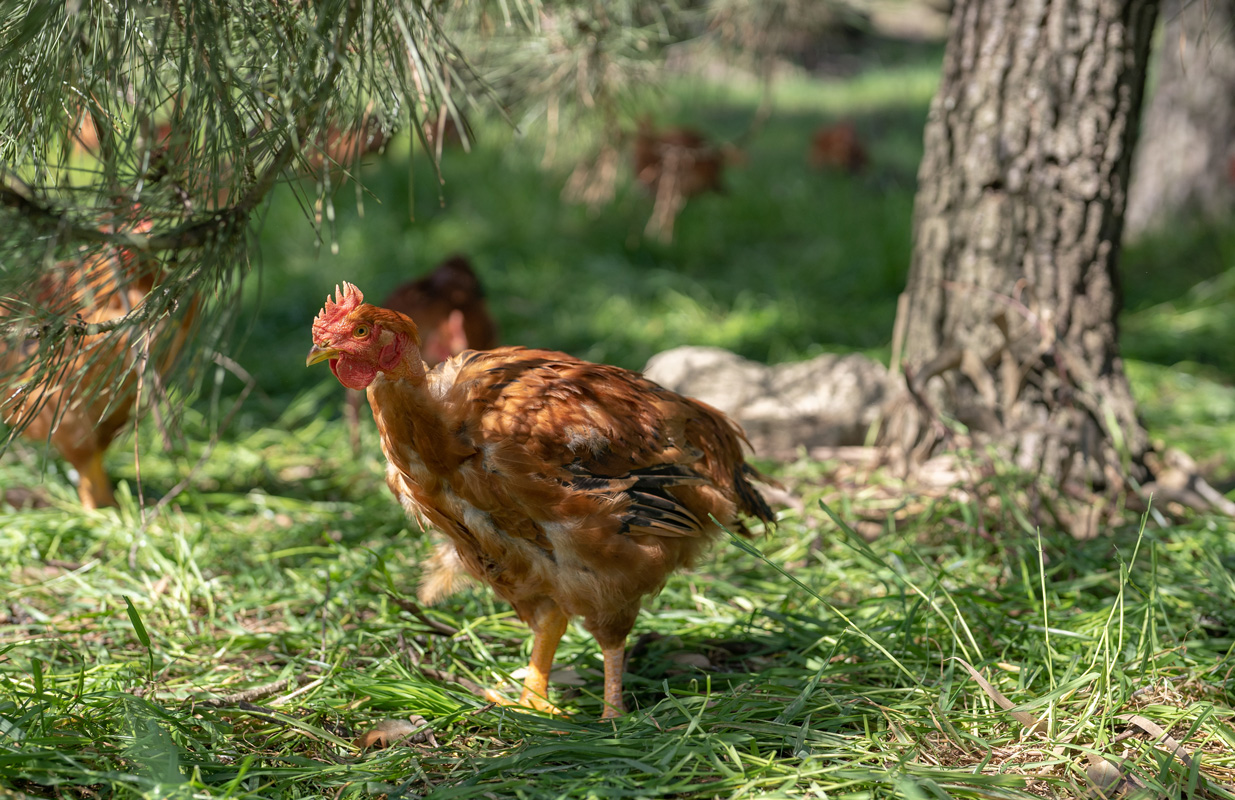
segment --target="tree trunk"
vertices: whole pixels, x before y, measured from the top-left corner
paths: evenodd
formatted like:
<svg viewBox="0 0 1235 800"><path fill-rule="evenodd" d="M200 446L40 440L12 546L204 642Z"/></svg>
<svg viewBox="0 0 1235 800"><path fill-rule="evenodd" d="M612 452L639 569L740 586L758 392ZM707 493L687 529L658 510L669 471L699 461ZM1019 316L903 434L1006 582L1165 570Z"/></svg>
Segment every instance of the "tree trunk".
<svg viewBox="0 0 1235 800"><path fill-rule="evenodd" d="M1193 211L1212 217L1229 212L1235 204L1235 0L1169 0L1164 6L1165 30L1160 51L1157 87L1148 106L1132 176L1127 213L1128 233L1133 235L1169 223L1173 216Z"/></svg>
<svg viewBox="0 0 1235 800"><path fill-rule="evenodd" d="M1140 424L1118 352L1116 318L1121 305L1117 269L1127 184L1158 3L1150 0L957 0L952 13L942 81L929 113L914 217L915 243L908 283L897 320L897 345L903 344L906 391L887 410L881 438L915 463L946 445L974 446L982 453L989 445L1018 465L1054 481L1100 491L1120 491L1129 476L1144 481L1147 437ZM949 418L966 426L959 435Z"/></svg>

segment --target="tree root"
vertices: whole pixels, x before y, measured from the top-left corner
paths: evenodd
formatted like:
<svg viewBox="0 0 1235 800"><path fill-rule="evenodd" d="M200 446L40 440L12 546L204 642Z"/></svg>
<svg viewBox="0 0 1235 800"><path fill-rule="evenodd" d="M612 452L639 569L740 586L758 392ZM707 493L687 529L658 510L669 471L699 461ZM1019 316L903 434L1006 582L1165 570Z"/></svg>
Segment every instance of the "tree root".
<svg viewBox="0 0 1235 800"><path fill-rule="evenodd" d="M1028 483L1027 506L1035 523L1044 517L1081 540L1096 537L1107 527L1125 520L1127 512L1142 514L1152 507L1178 518L1187 512L1235 517L1235 504L1210 485L1191 458L1175 448L1160 452L1147 445L1134 461L1111 442L1092 435L1089 441L1075 439L1074 428L1039 426L1022 429L971 430L943 416L915 383L913 371L909 369L903 389L885 406L885 419L896 415L901 436L908 434L901 442L887 441L871 455L844 454L848 462L870 464L869 469L886 467L927 499L959 494L970 498L982 495L982 485L1012 468L1032 478ZM1063 460L1053 464L1040 456L1034 464L1026 461L1024 454L1050 452L1039 443L1053 436ZM962 370L959 358L940 363L947 369Z"/></svg>

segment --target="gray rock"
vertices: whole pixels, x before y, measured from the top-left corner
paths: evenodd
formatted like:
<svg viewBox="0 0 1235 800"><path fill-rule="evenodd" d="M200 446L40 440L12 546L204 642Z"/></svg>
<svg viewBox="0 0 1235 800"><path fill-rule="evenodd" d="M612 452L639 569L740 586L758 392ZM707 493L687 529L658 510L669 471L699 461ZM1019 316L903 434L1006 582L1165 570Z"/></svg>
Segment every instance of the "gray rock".
<svg viewBox="0 0 1235 800"><path fill-rule="evenodd" d="M741 357L723 349L711 347L681 347L654 355L643 371L647 377L665 387L703 401L727 413L743 426L758 456L781 459L793 457L800 448L830 447L862 444L872 423L876 420L884 396L887 372L883 365L859 354L825 354L807 361L767 366Z"/></svg>

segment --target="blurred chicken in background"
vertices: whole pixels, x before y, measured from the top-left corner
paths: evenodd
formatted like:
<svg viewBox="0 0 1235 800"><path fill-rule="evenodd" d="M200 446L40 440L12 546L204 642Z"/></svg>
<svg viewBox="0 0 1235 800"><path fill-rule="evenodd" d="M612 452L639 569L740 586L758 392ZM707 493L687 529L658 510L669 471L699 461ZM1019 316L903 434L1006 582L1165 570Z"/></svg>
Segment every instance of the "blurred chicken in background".
<svg viewBox="0 0 1235 800"><path fill-rule="evenodd" d="M420 356L431 367L466 350L489 350L499 345L498 328L488 309L482 286L469 261L461 255L454 255L441 262L432 272L396 287L382 302L383 307L405 314L416 323L421 337ZM347 402L347 422L352 450L359 456L359 411L362 401L362 393L349 390Z"/></svg>
<svg viewBox="0 0 1235 800"><path fill-rule="evenodd" d="M808 155L809 164L816 169L842 169L850 174L859 174L865 170L869 162L868 154L852 121L845 120L820 127L813 135Z"/></svg>
<svg viewBox="0 0 1235 800"><path fill-rule="evenodd" d="M743 161L742 151L732 145L712 143L705 134L689 127L677 127L655 130L647 119L639 120L633 148L633 167L636 180L654 194L655 204L645 232L665 242L672 241L675 221L688 198L708 192L726 193L723 177L725 166Z"/></svg>
<svg viewBox="0 0 1235 800"><path fill-rule="evenodd" d="M196 318L197 300L187 303L177 321L156 327L156 339L171 335L171 340L158 342L141 332L127 338L113 334L75 335L51 354L39 347L38 338L28 338L23 346L7 349L0 340L0 374L9 390L0 405L0 416L7 425L22 426L22 436L35 441L50 441L79 474L78 492L83 507L91 510L115 504L112 486L102 464L105 451L120 430L128 423L134 410L141 367L133 361L153 355L156 370L164 371L175 361ZM0 319L33 309L60 314L83 325L112 324L139 308L163 276L158 259L140 256L123 247L110 246L82 261L62 261L39 282L33 297L0 297ZM143 219L127 225L111 227L142 233L150 231L150 221ZM54 375L40 383L38 379L45 358L55 360Z"/></svg>

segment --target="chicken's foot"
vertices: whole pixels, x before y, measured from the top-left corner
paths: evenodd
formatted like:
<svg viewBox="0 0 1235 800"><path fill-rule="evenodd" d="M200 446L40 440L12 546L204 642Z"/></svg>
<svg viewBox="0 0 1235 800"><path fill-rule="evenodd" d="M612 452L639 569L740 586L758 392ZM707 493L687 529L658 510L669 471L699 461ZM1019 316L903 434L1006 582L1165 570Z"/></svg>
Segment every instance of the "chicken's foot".
<svg viewBox="0 0 1235 800"><path fill-rule="evenodd" d="M562 711L548 701L548 681L557 647L568 625L568 617L554 605L551 610L544 612L532 624L534 636L532 653L522 692L517 703L491 689L485 691L485 700L503 705L516 705L555 715L563 715Z"/></svg>

